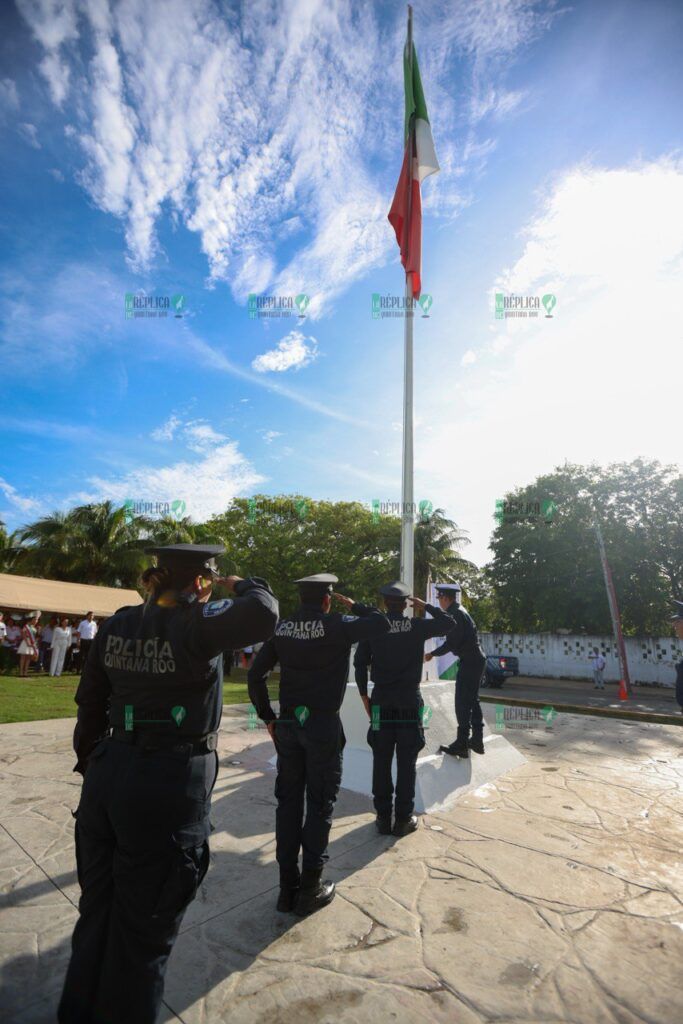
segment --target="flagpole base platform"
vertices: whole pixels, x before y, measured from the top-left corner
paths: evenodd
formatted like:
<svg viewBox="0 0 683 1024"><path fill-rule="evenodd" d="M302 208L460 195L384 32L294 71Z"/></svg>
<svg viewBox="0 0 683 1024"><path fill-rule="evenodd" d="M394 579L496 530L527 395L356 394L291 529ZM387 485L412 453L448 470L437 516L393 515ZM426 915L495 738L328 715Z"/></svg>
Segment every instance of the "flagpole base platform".
<svg viewBox="0 0 683 1024"><path fill-rule="evenodd" d="M449 745L455 739L457 727L454 708L454 682L422 683L421 689L425 706L432 710L424 732L426 744L417 762L415 810L419 814L446 810L464 794L496 779L527 761L524 755L501 734L493 731L495 723L495 705L481 705L487 727L484 734L485 756L470 752L470 758L464 759L437 752L440 745ZM342 787L372 797L372 752L367 742L370 722L355 684L349 683L341 713L346 742L343 764Z"/></svg>

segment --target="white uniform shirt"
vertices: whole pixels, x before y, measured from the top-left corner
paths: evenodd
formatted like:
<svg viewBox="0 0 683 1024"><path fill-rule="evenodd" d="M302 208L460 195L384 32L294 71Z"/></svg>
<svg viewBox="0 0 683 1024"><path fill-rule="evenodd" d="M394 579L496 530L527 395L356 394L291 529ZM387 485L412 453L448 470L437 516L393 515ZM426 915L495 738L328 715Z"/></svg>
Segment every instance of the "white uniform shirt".
<svg viewBox="0 0 683 1024"><path fill-rule="evenodd" d="M80 636L81 640L93 640L97 632L97 624L94 620L90 621L84 618L78 627L78 632Z"/></svg>

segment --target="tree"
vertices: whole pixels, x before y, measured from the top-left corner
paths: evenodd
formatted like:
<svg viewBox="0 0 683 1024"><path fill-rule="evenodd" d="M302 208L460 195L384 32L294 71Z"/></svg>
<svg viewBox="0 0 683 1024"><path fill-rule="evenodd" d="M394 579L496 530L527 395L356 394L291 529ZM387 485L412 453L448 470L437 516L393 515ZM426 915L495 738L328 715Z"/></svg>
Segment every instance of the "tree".
<svg viewBox="0 0 683 1024"><path fill-rule="evenodd" d="M682 585L683 532L682 481L674 468L639 459L629 464L616 464L606 468L567 464L506 496L506 500L519 506L552 500L556 509L549 524L543 516L510 520L504 515L494 530L491 546L494 555L486 574L496 594L495 628L518 632L534 632L567 628L575 632L611 634L612 629L593 523L599 519L613 575L625 633L668 632L668 600Z"/></svg>
<svg viewBox="0 0 683 1024"><path fill-rule="evenodd" d="M459 547L470 542L465 531L461 531L454 522L446 518L442 509L435 509L432 513L419 519L415 528L414 557L414 587L415 595L424 599L426 591L427 579L430 574L433 581L447 581L462 576L463 571L475 568L472 563L463 558L458 551Z"/></svg>
<svg viewBox="0 0 683 1024"><path fill-rule="evenodd" d="M101 503L79 506L66 513L57 512L43 518L19 531L22 549L14 570L55 579L99 585L132 587L136 585L141 570L146 563L143 548L149 542L143 537L145 521L139 518L131 519L126 509L115 507L111 501Z"/></svg>

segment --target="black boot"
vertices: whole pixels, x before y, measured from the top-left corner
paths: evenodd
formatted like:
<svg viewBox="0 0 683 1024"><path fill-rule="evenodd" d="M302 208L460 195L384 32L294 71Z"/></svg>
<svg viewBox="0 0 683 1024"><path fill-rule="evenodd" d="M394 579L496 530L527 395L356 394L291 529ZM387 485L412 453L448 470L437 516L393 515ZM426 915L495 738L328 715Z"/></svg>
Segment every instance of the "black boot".
<svg viewBox="0 0 683 1024"><path fill-rule="evenodd" d="M335 896L335 884L331 882L322 882L322 869L304 869L301 878L301 888L293 911L299 916L305 916L316 911L329 904Z"/></svg>
<svg viewBox="0 0 683 1024"><path fill-rule="evenodd" d="M483 755L485 754L485 749L483 740L483 736L479 735L473 735L469 741L469 748L478 754Z"/></svg>
<svg viewBox="0 0 683 1024"><path fill-rule="evenodd" d="M376 826L380 835L388 835L392 833L392 828L391 815L384 816L378 814L376 817Z"/></svg>
<svg viewBox="0 0 683 1024"><path fill-rule="evenodd" d="M466 740L457 740L449 746L440 746L439 752L466 759L469 757L469 748Z"/></svg>
<svg viewBox="0 0 683 1024"><path fill-rule="evenodd" d="M298 886L287 887L281 886L277 903L276 908L278 912L289 913L293 911L301 888Z"/></svg>
<svg viewBox="0 0 683 1024"><path fill-rule="evenodd" d="M279 895L276 907L277 911L285 913L293 911L300 889L300 876L298 870L294 873L288 874L280 877L280 888Z"/></svg>
<svg viewBox="0 0 683 1024"><path fill-rule="evenodd" d="M416 815L412 814L408 819L396 819L394 826L393 833L396 836L403 837L417 830L418 826L418 820Z"/></svg>

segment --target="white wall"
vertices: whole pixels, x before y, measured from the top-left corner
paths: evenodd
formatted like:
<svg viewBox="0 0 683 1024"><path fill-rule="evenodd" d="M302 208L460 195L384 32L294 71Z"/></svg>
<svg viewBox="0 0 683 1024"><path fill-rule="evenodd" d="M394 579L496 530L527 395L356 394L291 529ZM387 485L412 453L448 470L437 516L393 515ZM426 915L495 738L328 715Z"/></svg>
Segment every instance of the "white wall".
<svg viewBox="0 0 683 1024"><path fill-rule="evenodd" d="M606 660L605 680L617 681L620 677L615 641L611 637L543 634L505 634L480 632L483 649L488 654L507 654L519 657L520 675L555 678L590 678L591 666L588 659L593 647L597 647ZM632 682L637 682L673 686L675 682L675 663L683 658L683 642L671 637L625 637L627 659Z"/></svg>

